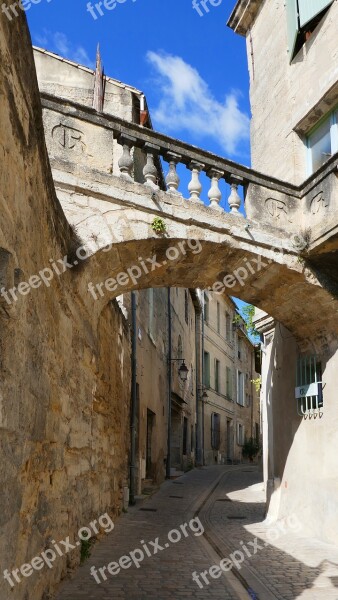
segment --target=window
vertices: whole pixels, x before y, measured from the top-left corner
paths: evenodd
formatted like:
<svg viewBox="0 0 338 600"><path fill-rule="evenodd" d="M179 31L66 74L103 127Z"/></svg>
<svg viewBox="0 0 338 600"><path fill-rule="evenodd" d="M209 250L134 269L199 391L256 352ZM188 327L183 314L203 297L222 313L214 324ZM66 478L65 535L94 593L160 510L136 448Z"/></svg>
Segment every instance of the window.
<svg viewBox="0 0 338 600"><path fill-rule="evenodd" d="M232 340L231 319L229 313L226 313L226 340L229 342L233 341Z"/></svg>
<svg viewBox="0 0 338 600"><path fill-rule="evenodd" d="M210 386L210 356L208 352L204 352L203 363L203 383L205 387L209 388Z"/></svg>
<svg viewBox="0 0 338 600"><path fill-rule="evenodd" d="M232 369L228 367L226 367L226 394L228 398L232 400L232 379L233 375L232 374Z"/></svg>
<svg viewBox="0 0 338 600"><path fill-rule="evenodd" d="M187 447L188 429L188 419L185 417L184 416L183 423L183 455L187 455Z"/></svg>
<svg viewBox="0 0 338 600"><path fill-rule="evenodd" d="M334 154L338 151L338 110L336 110L331 113L322 121L315 128L307 137L308 159L308 173L309 175L316 171Z"/></svg>
<svg viewBox="0 0 338 600"><path fill-rule="evenodd" d="M212 413L211 418L211 446L213 450L219 450L220 444L220 415L217 413Z"/></svg>
<svg viewBox="0 0 338 600"><path fill-rule="evenodd" d="M314 354L309 356L303 356L298 358L297 364L296 385L295 394L297 402L298 415L303 416L322 415L323 409L322 364Z"/></svg>
<svg viewBox="0 0 338 600"><path fill-rule="evenodd" d="M220 391L220 361L216 359L215 362L215 391L219 393Z"/></svg>
<svg viewBox="0 0 338 600"><path fill-rule="evenodd" d="M220 333L220 304L221 303L217 302L217 332Z"/></svg>
<svg viewBox="0 0 338 600"><path fill-rule="evenodd" d="M237 403L242 406L245 406L244 385L244 375L241 371L237 371Z"/></svg>
<svg viewBox="0 0 338 600"><path fill-rule="evenodd" d="M238 342L237 347L238 353L237 351L238 355L238 359L241 360L241 353L242 347L241 340L238 336Z"/></svg>
<svg viewBox="0 0 338 600"><path fill-rule="evenodd" d="M149 290L148 288L148 297L149 309L148 328L148 332L152 339L154 339L154 289L150 288Z"/></svg>
<svg viewBox="0 0 338 600"><path fill-rule="evenodd" d="M332 4L333 0L286 0L286 1L288 36L288 50L291 62L295 56L312 33L323 16L323 12Z"/></svg>
<svg viewBox="0 0 338 600"><path fill-rule="evenodd" d="M189 295L187 290L185 290L185 320L188 325L189 317Z"/></svg>
<svg viewBox="0 0 338 600"><path fill-rule="evenodd" d="M204 292L204 320L207 324L209 321L209 298L207 292Z"/></svg>
<svg viewBox="0 0 338 600"><path fill-rule="evenodd" d="M254 347L254 368L256 373L261 374L261 357L262 353L260 344L255 344Z"/></svg>
<svg viewBox="0 0 338 600"><path fill-rule="evenodd" d="M181 336L179 334L178 338L177 353L177 358L182 359L183 355L183 349Z"/></svg>
<svg viewBox="0 0 338 600"><path fill-rule="evenodd" d="M238 423L237 428L237 439L238 445L244 445L245 439L245 434L244 427L242 424Z"/></svg>

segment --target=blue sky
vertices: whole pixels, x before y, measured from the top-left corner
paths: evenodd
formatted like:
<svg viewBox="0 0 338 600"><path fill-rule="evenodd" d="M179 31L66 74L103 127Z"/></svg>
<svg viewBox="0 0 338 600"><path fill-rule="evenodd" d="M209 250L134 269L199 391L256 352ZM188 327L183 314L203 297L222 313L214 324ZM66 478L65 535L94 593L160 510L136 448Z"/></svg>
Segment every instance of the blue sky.
<svg viewBox="0 0 338 600"><path fill-rule="evenodd" d="M103 9L104 17L95 10L96 21L87 10L87 0L41 0L40 4L33 5L27 12L33 43L89 66L94 66L96 46L100 41L105 73L144 91L151 109L153 124L155 128L191 143L246 164L250 162L248 137L249 125L248 76L245 40L231 31L225 24L236 1L223 0L218 8L210 6L209 13L205 13L201 6L202 18L192 6L192 0L123 0L112 10Z"/></svg>
<svg viewBox="0 0 338 600"><path fill-rule="evenodd" d="M126 0L117 4L115 9L109 11L102 8L104 17L95 12L95 20L87 9L87 0L42 0L39 4L33 5L27 12L33 43L90 67L94 66L97 42L100 43L102 57L106 74L144 91L150 108L154 128L173 136L244 164L250 164L249 137L249 121L250 111L248 93L249 82L245 43L243 38L233 33L225 24L236 1L223 0L218 7L210 7L209 12L200 16L192 6L192 0Z"/></svg>

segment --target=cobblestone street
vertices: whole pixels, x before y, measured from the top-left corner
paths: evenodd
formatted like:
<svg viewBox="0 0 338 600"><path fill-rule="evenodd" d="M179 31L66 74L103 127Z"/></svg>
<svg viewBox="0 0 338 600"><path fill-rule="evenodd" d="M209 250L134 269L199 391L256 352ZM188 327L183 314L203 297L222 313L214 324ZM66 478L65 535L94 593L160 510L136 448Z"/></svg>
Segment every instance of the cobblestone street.
<svg viewBox="0 0 338 600"><path fill-rule="evenodd" d="M75 574L74 578L61 584L57 600L104 600L113 599L122 600L177 599L189 597L223 599L289 600L298 598L304 600L337 600L338 557L334 548L328 545L301 538L296 522L290 518L278 526L264 522L263 488L256 468L243 467L211 467L192 471L175 480L165 482L159 491L147 500L130 509L117 520L114 530L95 546L91 556ZM138 569L134 564L112 576L105 568L103 574L99 570L145 544L152 550L156 537L164 549L143 559ZM192 572L204 572L232 554L238 561L239 570L235 568L215 580L207 573L208 584L199 578L200 586L192 578ZM177 542L168 540L169 532L196 517L200 519L205 534L201 536L195 527L185 529L188 535ZM94 564L100 583L96 582L89 570Z"/></svg>

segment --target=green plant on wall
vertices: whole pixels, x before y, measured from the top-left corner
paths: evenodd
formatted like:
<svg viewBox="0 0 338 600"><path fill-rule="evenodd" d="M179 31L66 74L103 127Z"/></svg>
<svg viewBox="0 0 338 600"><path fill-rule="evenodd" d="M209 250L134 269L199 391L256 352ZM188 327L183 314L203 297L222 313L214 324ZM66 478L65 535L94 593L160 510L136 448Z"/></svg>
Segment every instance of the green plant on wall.
<svg viewBox="0 0 338 600"><path fill-rule="evenodd" d="M251 380L251 381L254 385L257 393L258 391L259 393L261 386L261 376L260 376L256 379Z"/></svg>
<svg viewBox="0 0 338 600"><path fill-rule="evenodd" d="M254 459L259 453L261 448L260 449L260 444L252 437L250 437L247 441L246 439L242 449L242 454L244 458L248 458L252 463Z"/></svg>
<svg viewBox="0 0 338 600"><path fill-rule="evenodd" d="M242 317L238 314L236 313L233 319L233 324L236 325L240 325L244 322L243 321Z"/></svg>
<svg viewBox="0 0 338 600"><path fill-rule="evenodd" d="M90 557L91 553L91 547L94 542L93 538L86 540L81 540L80 555L80 560L81 564Z"/></svg>
<svg viewBox="0 0 338 600"><path fill-rule="evenodd" d="M155 217L151 225L152 229L157 233L165 233L166 231L166 225L163 219L159 217Z"/></svg>
<svg viewBox="0 0 338 600"><path fill-rule="evenodd" d="M244 306L241 310L241 314L237 314L234 316L233 323L236 325L240 325L244 323L249 334L250 335L258 339L260 336L259 332L255 328L253 321L254 316L255 312L255 307L249 304Z"/></svg>

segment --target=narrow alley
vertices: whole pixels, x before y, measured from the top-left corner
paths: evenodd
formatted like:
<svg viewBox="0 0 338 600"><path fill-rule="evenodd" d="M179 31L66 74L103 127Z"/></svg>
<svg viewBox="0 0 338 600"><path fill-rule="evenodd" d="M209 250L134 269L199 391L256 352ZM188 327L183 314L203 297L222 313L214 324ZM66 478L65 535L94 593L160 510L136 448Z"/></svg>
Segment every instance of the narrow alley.
<svg viewBox="0 0 338 600"><path fill-rule="evenodd" d="M303 538L298 520L291 515L283 522L268 524L264 519L263 485L257 467L245 466L217 466L193 470L174 480L166 481L158 492L148 499L140 501L117 520L114 530L95 545L90 557L76 573L74 578L61 584L57 600L107 600L113 598L119 600L202 598L224 599L289 600L300 598L304 600L333 600L338 598L335 585L338 581L338 554L333 546ZM224 572L218 567L223 559ZM229 570L230 560L234 567Z"/></svg>

